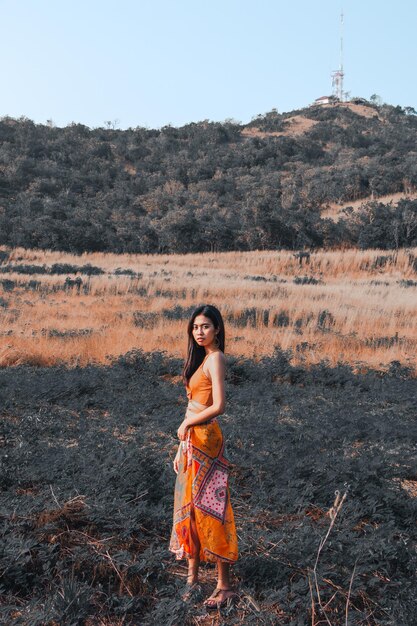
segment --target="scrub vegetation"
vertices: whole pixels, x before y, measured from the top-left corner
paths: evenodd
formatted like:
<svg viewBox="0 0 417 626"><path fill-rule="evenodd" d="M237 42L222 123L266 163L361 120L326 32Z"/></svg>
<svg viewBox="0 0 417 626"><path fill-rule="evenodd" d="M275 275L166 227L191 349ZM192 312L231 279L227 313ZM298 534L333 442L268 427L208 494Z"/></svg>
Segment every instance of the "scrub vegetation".
<svg viewBox="0 0 417 626"><path fill-rule="evenodd" d="M180 128L166 126L160 129L134 128L91 128L74 123L62 128L34 123L26 118L15 119L7 117L0 119L0 244L74 252L99 251L123 253L163 253L237 250L347 247L393 249L417 245L417 116L414 108L351 102L325 106L314 106L286 113L272 111L254 118L251 123L243 125L235 121L190 123Z"/></svg>
<svg viewBox="0 0 417 626"><path fill-rule="evenodd" d="M417 482L415 449L417 381L395 363L388 372L355 373L347 366L314 365L309 369L291 364L282 350L257 362L229 356L227 371L227 410L221 419L227 442L227 456L232 461L231 494L239 539L240 557L232 572L240 598L238 605L209 617L200 603L192 607L179 599L187 568L168 552L175 475L171 466L177 446L176 431L185 410L185 392L178 378L182 362L157 352L150 355L138 350L130 352L104 367L90 365L83 368L17 366L0 369L0 385L2 430L0 579L0 623L30 626L81 625L85 626L224 625L301 625L414 626L416 619L416 510ZM212 565L203 570L203 590L208 596L216 580Z"/></svg>

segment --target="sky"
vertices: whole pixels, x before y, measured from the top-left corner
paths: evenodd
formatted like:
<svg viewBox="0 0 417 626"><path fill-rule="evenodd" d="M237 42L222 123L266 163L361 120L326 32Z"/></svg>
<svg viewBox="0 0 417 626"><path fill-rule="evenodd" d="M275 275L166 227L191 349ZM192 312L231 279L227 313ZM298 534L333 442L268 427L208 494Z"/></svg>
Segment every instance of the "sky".
<svg viewBox="0 0 417 626"><path fill-rule="evenodd" d="M415 78L417 51L417 2L410 0L387 2L379 0L0 0L0 69L1 83L0 116L27 117L43 125L50 119L57 127L79 122L92 128L106 126L107 121L119 128L178 126L203 120L220 121L231 119L244 123L275 108L282 113L309 105L315 98L332 93L331 72L340 66L340 12L344 11L344 53L345 89L352 96L368 98L376 93L388 104L417 107L417 82Z"/></svg>

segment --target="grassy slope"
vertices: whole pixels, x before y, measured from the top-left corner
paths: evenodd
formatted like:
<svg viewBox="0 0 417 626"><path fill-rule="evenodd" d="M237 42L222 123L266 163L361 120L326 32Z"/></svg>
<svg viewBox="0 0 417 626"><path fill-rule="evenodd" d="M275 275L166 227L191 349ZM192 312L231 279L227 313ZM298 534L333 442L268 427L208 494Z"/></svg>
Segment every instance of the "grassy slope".
<svg viewBox="0 0 417 626"><path fill-rule="evenodd" d="M171 523L174 476L171 465L175 444L175 432L185 407L184 391L176 381L181 362L134 352L106 369L92 367L72 369L19 367L0 370L1 415L6 443L3 457L1 514L3 527L0 557L2 602L0 609L3 624L196 624L209 624L201 607L187 607L177 598L184 571L167 551ZM333 625L344 623L347 590L355 567L349 606L350 624L414 625L417 607L414 595L416 563L415 501L410 490L415 483L416 380L406 378L401 368L386 375L355 376L348 368L328 369L320 365L309 371L289 366L282 353L258 363L230 358L228 372L228 407L222 421L234 470L231 489L242 553L233 573L243 597L239 606L214 624L311 624L309 581L320 541L329 527L327 511L333 503L335 490L349 491L319 562L318 575L322 600ZM210 590L215 573L208 567L204 573L205 590Z"/></svg>

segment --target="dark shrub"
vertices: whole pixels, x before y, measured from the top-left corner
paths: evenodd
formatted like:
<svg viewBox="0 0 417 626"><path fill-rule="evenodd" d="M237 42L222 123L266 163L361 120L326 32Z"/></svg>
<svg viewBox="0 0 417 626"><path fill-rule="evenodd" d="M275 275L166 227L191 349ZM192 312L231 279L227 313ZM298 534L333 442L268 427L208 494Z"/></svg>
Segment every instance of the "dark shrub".
<svg viewBox="0 0 417 626"><path fill-rule="evenodd" d="M9 252L0 250L0 264L4 263L5 262L9 259L10 254Z"/></svg>
<svg viewBox="0 0 417 626"><path fill-rule="evenodd" d="M12 280L8 279L2 279L4 280L0 280L0 284L2 284L4 291L11 291L15 288L16 284L16 282Z"/></svg>
<svg viewBox="0 0 417 626"><path fill-rule="evenodd" d="M79 267L78 271L83 274L90 275L100 275L106 273L102 269L96 266L92 266L91 264L86 264L80 267Z"/></svg>
<svg viewBox="0 0 417 626"><path fill-rule="evenodd" d="M67 290L71 289L75 286L78 294L80 292L81 286L83 283L81 277L77 277L74 279L69 278L71 277L67 277L64 284L64 289Z"/></svg>
<svg viewBox="0 0 417 626"><path fill-rule="evenodd" d="M142 278L143 274L142 273L138 273L130 269L117 268L113 273L116 275L128 275L133 277Z"/></svg>
<svg viewBox="0 0 417 626"><path fill-rule="evenodd" d="M398 337L398 331L394 336L388 337L373 337L365 339L365 345L376 348L389 348L395 345L398 345L404 343L404 339Z"/></svg>
<svg viewBox="0 0 417 626"><path fill-rule="evenodd" d="M295 277L293 281L296 284L303 284L301 285L308 284L323 284L323 281L322 281L311 276L305 276L303 277Z"/></svg>
<svg viewBox="0 0 417 626"><path fill-rule="evenodd" d="M395 264L397 258L393 255L380 255L382 256L377 256L374 260L372 264L372 269L376 269L385 267L388 264Z"/></svg>
<svg viewBox="0 0 417 626"><path fill-rule="evenodd" d="M235 326L240 327L244 327L248 326L255 327L256 325L256 315L257 309L254 307L250 308L246 308L242 310L239 314L231 316L229 321Z"/></svg>
<svg viewBox="0 0 417 626"><path fill-rule="evenodd" d="M154 328L157 323L160 316L157 312L151 312L135 311L133 313L134 325L143 328Z"/></svg>
<svg viewBox="0 0 417 626"><path fill-rule="evenodd" d="M243 277L245 281L246 280L249 280L257 282L268 282L268 280L265 276L255 275L247 275Z"/></svg>
<svg viewBox="0 0 417 626"><path fill-rule="evenodd" d="M54 263L50 268L50 274L67 274L74 273L74 274L78 272L80 268L78 266L70 264L64 263Z"/></svg>
<svg viewBox="0 0 417 626"><path fill-rule="evenodd" d="M334 317L329 310L323 310L318 314L317 323L317 328L318 328L323 331L329 330L333 326L335 322Z"/></svg>
<svg viewBox="0 0 417 626"><path fill-rule="evenodd" d="M284 311L280 311L280 312L275 314L273 320L273 325L276 326L281 327L285 327L289 326L290 322L290 318L288 312Z"/></svg>
<svg viewBox="0 0 417 626"><path fill-rule="evenodd" d="M48 269L45 265L41 266L37 265L25 265L11 265L5 266L0 268L0 272L5 273L32 274L48 274Z"/></svg>
<svg viewBox="0 0 417 626"><path fill-rule="evenodd" d="M86 336L89 336L93 334L94 330L90 328L83 329L70 329L61 331L57 329L47 329L49 330L42 329L41 334L46 335L50 337L71 338Z"/></svg>
<svg viewBox="0 0 417 626"><path fill-rule="evenodd" d="M188 320L191 316L196 307L192 306L193 307L184 307L177 305L171 309L163 309L161 313L164 318L171 320L184 320L184 321Z"/></svg>

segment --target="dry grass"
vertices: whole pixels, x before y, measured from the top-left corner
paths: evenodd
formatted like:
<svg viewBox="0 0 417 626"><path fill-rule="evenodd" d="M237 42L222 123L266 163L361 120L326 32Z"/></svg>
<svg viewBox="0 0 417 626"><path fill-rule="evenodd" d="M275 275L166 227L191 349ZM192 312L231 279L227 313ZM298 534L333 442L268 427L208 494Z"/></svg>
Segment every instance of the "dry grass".
<svg viewBox="0 0 417 626"><path fill-rule="evenodd" d="M417 498L417 480L402 480L401 483L401 487L411 496L409 497Z"/></svg>
<svg viewBox="0 0 417 626"><path fill-rule="evenodd" d="M264 138L272 136L295 136L303 134L307 132L319 122L305 117L301 115L289 117L284 120L285 128L283 131L262 131L256 127L251 127L245 128L241 131L242 136Z"/></svg>
<svg viewBox="0 0 417 626"><path fill-rule="evenodd" d="M349 109L358 115L368 118L377 118L380 120L382 119L378 112L375 108L360 104L357 104L349 102L343 103L338 103L338 106L344 107ZM334 106L332 105L324 105L327 106Z"/></svg>
<svg viewBox="0 0 417 626"><path fill-rule="evenodd" d="M327 204L321 211L321 218L329 218L335 221L337 221L342 218L346 218L346 209L353 209L353 212L357 212L362 207L371 202L376 202L384 204L388 204L397 205L402 200L417 200L417 194L415 190L404 192L406 191L379 196L370 196L356 200L349 201L342 204L332 203Z"/></svg>
<svg viewBox="0 0 417 626"><path fill-rule="evenodd" d="M283 131L263 131L256 127L246 127L241 131L242 136L264 138L274 136L297 136L306 133L319 122L300 114L289 117L283 120L285 127ZM382 121L378 111L371 107L364 105L347 102L343 103L338 103L337 106L349 109L357 115L368 118L377 118ZM320 105L322 109L334 108L334 104Z"/></svg>
<svg viewBox="0 0 417 626"><path fill-rule="evenodd" d="M161 312L177 306L190 307L202 302L215 303L229 319L227 351L232 354L256 358L271 353L276 345L293 351L293 363L311 364L327 358L330 365L345 361L359 369L368 367L385 368L394 360L417 369L417 307L416 286L404 287L400 280L417 281L417 275L409 261L417 254L417 249L394 253L378 250L319 251L312 254L309 262L300 260L290 251L268 251L194 254L190 255L122 255L98 253L75 255L47 251L12 249L8 264L50 265L54 263L89 264L102 268L106 274L95 276L82 275L83 289L62 290L67 275L48 275L0 274L0 280L8 279L17 282L13 291L4 291L0 282L0 297L6 306L0 307L0 365L7 366L25 363L52 365L63 362L72 366L106 362L137 347L147 351L162 350L183 358L186 344L184 319L167 319ZM134 313L138 311L157 314L150 328L142 328L134 324ZM247 314L248 309L255 309L255 318L239 325L238 316ZM316 284L295 284L294 279L307 276L322 282ZM137 276L115 275L117 267L138 272ZM29 279L41 282L35 289L27 288ZM276 316L282 314L287 325L277 325ZM390 256L382 267L375 261L382 256Z"/></svg>

